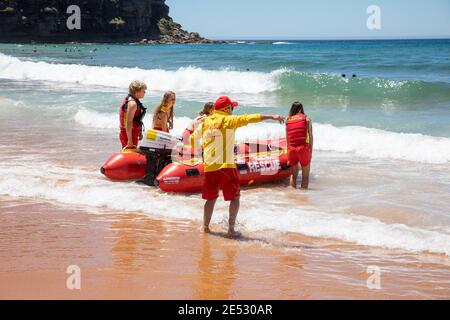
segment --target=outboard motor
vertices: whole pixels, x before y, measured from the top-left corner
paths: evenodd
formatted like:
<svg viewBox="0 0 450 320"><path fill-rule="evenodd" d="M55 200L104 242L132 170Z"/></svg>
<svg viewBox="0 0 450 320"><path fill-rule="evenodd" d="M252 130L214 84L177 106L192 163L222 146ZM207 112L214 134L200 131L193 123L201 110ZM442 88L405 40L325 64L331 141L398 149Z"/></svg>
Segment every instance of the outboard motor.
<svg viewBox="0 0 450 320"><path fill-rule="evenodd" d="M177 138L167 133L155 130L148 130L143 140L140 145L140 152L146 156L146 173L143 179L137 182L140 182L150 186L158 186L159 184L158 180L156 179L160 172L168 165L172 163L172 152L177 144Z"/></svg>

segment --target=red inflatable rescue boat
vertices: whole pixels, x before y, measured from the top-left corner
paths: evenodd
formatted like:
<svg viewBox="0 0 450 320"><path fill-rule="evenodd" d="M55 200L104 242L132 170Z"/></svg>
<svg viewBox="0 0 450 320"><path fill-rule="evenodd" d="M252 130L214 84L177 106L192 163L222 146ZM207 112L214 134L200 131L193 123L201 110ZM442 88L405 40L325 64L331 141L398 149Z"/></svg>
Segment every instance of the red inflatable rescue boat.
<svg viewBox="0 0 450 320"><path fill-rule="evenodd" d="M235 157L235 161L237 166L240 185L243 186L270 182L282 180L290 176L290 167L288 163L287 151L271 144L259 144L242 144L238 145L238 153ZM177 161L165 167L163 171L158 175L159 187L161 190L169 192L182 192L193 193L201 191L204 181L204 165L199 157L188 161Z"/></svg>
<svg viewBox="0 0 450 320"><path fill-rule="evenodd" d="M121 181L138 180L143 179L146 173L146 168L147 160L145 155L136 151L132 152L123 152L117 153L111 156L104 164L101 169L101 173L111 180L117 181Z"/></svg>
<svg viewBox="0 0 450 320"><path fill-rule="evenodd" d="M241 186L263 183L282 180L290 176L290 168L286 148L286 139L272 141L269 140L252 143L241 143L235 147L235 160L239 174L239 178ZM192 193L201 192L204 180L204 165L200 156L190 155L186 156L186 152L178 152L172 156L173 163L163 166L161 171L156 177L156 183L161 190L168 192ZM102 166L101 171L107 178L116 181L142 180L146 176L147 164L147 156L138 150L133 152L123 152L115 154L109 158L107 162Z"/></svg>

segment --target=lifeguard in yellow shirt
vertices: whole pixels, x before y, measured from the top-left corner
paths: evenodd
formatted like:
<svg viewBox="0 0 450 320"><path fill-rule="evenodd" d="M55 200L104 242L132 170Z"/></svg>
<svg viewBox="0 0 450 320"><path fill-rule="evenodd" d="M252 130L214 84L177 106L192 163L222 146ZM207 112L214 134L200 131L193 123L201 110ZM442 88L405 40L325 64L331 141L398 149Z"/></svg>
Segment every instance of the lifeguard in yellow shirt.
<svg viewBox="0 0 450 320"><path fill-rule="evenodd" d="M204 231L209 234L210 230L209 227L216 202L219 194L219 190L222 189L225 202L230 200L229 215L229 223L228 236L232 238L240 237L240 233L235 231L235 225L240 203L240 187L237 168L234 159L235 131L239 128L249 124L269 120L284 122L284 118L279 115L264 115L258 114L235 116L232 115L234 108L238 106L238 102L233 102L229 97L223 96L214 103L214 112L195 131L191 136L191 145L195 147L199 146L200 139L202 139L204 156L205 172L205 180L203 188L202 197L206 202L204 208Z"/></svg>

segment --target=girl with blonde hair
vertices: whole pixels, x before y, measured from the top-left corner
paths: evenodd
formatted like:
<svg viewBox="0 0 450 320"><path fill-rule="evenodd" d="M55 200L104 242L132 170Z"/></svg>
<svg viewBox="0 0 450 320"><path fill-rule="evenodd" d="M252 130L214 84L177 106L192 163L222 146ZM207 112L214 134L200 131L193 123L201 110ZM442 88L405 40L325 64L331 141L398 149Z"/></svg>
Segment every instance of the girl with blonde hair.
<svg viewBox="0 0 450 320"><path fill-rule="evenodd" d="M119 109L120 125L120 140L123 148L134 149L138 147L138 140L142 140L143 120L147 110L143 105L139 99L143 99L146 93L147 87L145 83L141 81L135 80L129 86L129 94L123 101Z"/></svg>
<svg viewBox="0 0 450 320"><path fill-rule="evenodd" d="M173 91L169 91L165 93L161 102L155 110L153 118L153 130L163 131L168 133L173 127L173 123L174 113L173 109L176 101L176 95Z"/></svg>

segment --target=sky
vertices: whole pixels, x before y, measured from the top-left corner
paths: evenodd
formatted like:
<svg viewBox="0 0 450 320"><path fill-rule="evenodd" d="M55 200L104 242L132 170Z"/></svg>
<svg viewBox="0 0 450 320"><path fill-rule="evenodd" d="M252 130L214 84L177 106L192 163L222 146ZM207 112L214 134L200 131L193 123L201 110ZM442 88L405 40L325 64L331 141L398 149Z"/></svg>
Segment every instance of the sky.
<svg viewBox="0 0 450 320"><path fill-rule="evenodd" d="M356 38L360 39L381 38L417 38L440 37L450 38L450 0L307 0L165 0L170 7L170 16L189 31L198 32L205 37L213 39L271 39L349 39ZM369 15L366 11L370 5L377 5L381 11L381 30L369 30L367 26Z"/></svg>

